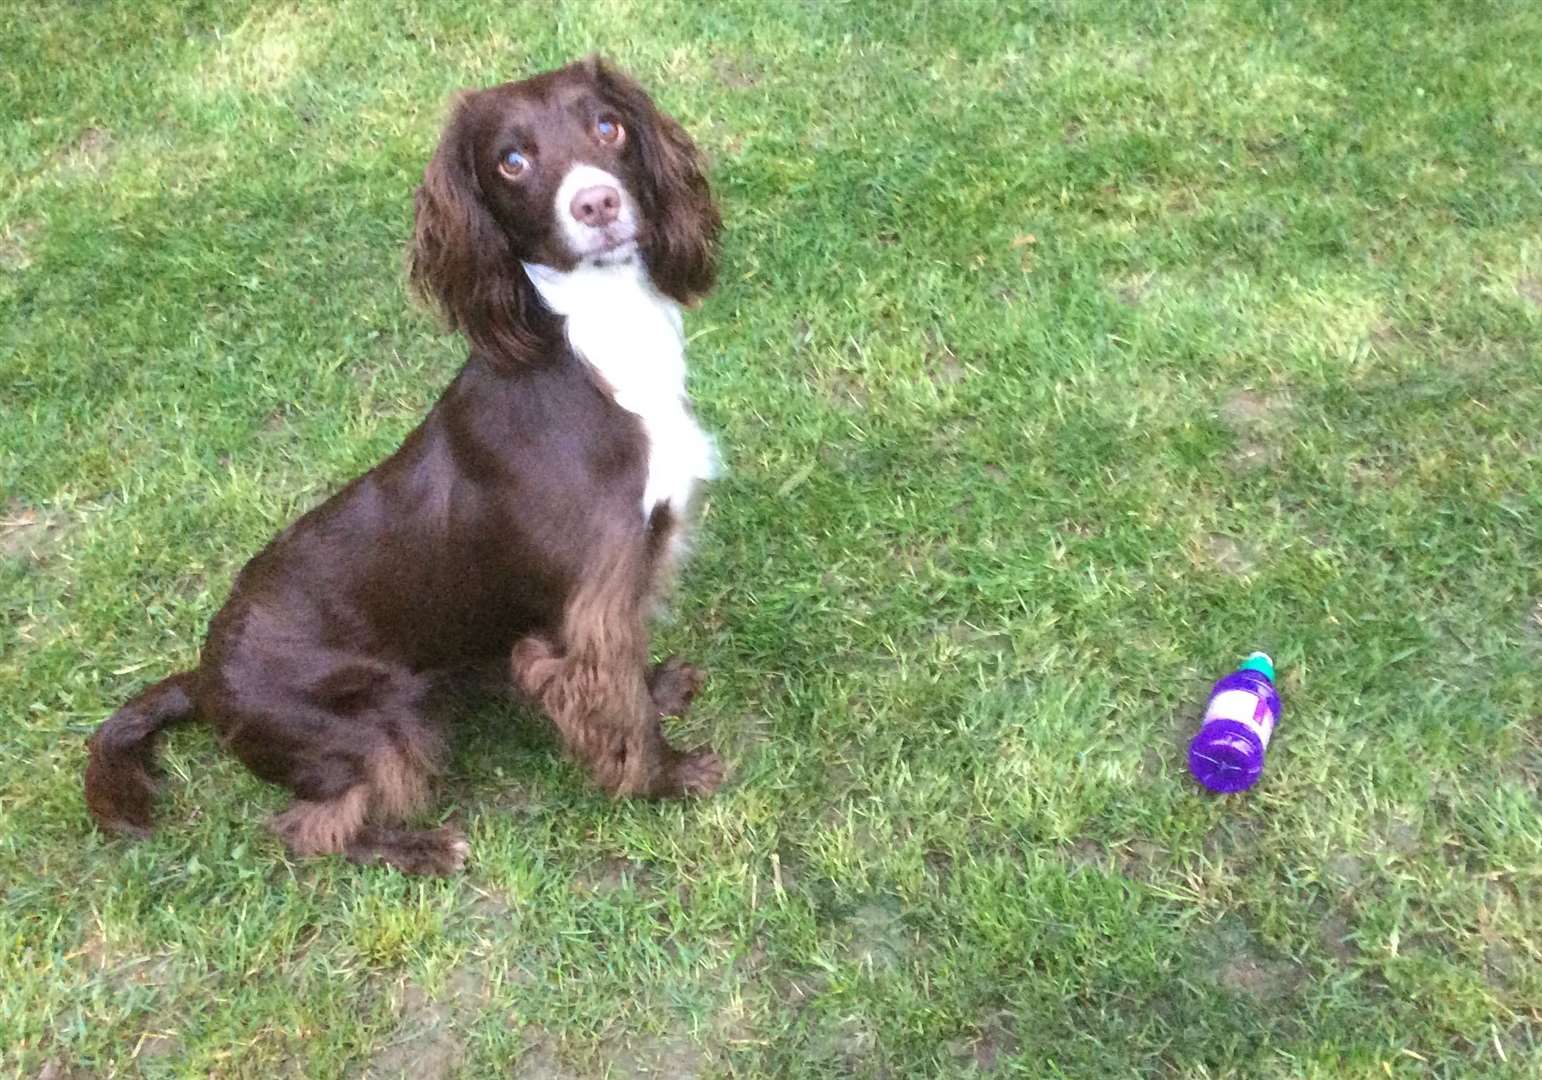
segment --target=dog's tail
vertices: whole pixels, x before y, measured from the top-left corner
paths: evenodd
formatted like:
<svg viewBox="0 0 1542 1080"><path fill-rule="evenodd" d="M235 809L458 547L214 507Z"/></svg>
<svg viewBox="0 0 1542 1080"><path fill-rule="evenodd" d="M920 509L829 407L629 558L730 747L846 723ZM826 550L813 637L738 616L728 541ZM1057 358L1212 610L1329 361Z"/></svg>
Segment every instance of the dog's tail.
<svg viewBox="0 0 1542 1080"><path fill-rule="evenodd" d="M87 806L100 828L141 838L150 835L152 802L156 785L152 775L156 736L167 726L195 715L192 693L196 672L179 673L152 685L114 712L89 740L89 757L85 774L85 794Z"/></svg>

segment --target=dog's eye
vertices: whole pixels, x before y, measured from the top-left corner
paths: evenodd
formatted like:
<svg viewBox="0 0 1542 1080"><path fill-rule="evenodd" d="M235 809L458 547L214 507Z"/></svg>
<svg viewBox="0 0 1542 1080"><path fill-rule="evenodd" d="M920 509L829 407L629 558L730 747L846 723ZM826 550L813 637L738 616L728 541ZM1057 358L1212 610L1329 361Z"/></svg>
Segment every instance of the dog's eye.
<svg viewBox="0 0 1542 1080"><path fill-rule="evenodd" d="M625 130L619 122L611 117L602 115L595 120L594 127L594 135L602 143L614 145L618 145L625 139Z"/></svg>
<svg viewBox="0 0 1542 1080"><path fill-rule="evenodd" d="M530 166L530 162L526 156L517 150L509 150L501 159L499 165L501 172L509 178L516 178L524 174Z"/></svg>

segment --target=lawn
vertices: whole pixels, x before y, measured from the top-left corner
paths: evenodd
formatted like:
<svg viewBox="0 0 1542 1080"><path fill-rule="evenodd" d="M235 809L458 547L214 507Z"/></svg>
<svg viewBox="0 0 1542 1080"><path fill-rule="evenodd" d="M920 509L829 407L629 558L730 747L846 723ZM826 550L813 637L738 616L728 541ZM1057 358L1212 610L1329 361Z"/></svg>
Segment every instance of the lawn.
<svg viewBox="0 0 1542 1080"><path fill-rule="evenodd" d="M44 2L0 8L0 1076L787 1077L1542 1076L1542 7L1532 2L768 2ZM135 688L190 664L236 570L278 527L396 446L452 376L466 350L407 297L401 264L415 188L453 91L545 69L597 48L637 74L708 151L727 226L722 287L687 319L692 395L728 462L658 645L712 672L681 738L713 740L734 770L722 793L700 804L614 804L595 793L533 714L489 705L465 718L440 806L469 829L473 859L463 877L427 881L332 860L289 862L260 821L284 803L193 726L169 735L156 837L136 846L92 830L79 789L85 736ZM1198 791L1182 759L1211 681L1256 647L1278 660L1286 710L1260 786L1224 800Z"/></svg>

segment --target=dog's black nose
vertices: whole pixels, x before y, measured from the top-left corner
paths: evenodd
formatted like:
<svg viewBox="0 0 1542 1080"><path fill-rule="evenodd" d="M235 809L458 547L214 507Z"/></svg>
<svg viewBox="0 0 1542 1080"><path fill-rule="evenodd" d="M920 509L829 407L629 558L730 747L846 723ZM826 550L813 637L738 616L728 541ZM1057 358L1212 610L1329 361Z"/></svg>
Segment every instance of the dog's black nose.
<svg viewBox="0 0 1542 1080"><path fill-rule="evenodd" d="M616 219L620 206L620 194L615 187L604 185L597 185L580 190L574 197L570 206L570 213L575 220L584 225L598 228L609 224Z"/></svg>

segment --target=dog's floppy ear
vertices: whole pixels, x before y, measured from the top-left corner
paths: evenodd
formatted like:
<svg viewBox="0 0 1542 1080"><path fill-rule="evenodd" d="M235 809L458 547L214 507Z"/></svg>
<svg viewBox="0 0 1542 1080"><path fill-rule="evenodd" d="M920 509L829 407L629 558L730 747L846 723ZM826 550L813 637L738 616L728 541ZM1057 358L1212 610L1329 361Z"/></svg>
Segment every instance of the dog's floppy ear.
<svg viewBox="0 0 1542 1080"><path fill-rule="evenodd" d="M504 234L485 203L473 160L475 92L462 92L453 103L451 115L414 198L415 224L407 261L409 279L415 292L441 311L451 329L463 332L474 347L500 357L523 360L537 343L526 318L530 308L529 283Z"/></svg>
<svg viewBox="0 0 1542 1080"><path fill-rule="evenodd" d="M606 98L623 114L623 120L640 156L644 177L641 191L636 193L643 208L646 232L642 240L642 254L658 289L682 304L690 304L710 292L715 282L721 219L707 180L702 155L680 124L657 108L645 90L634 80L596 55L584 61Z"/></svg>

